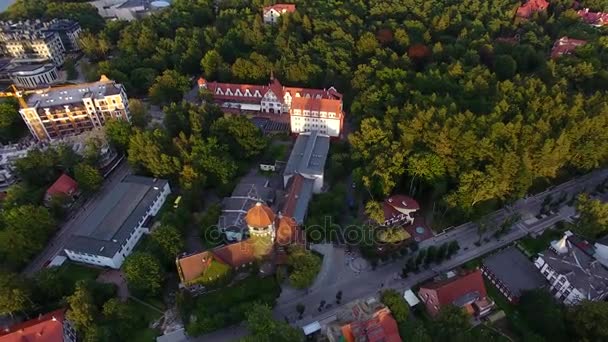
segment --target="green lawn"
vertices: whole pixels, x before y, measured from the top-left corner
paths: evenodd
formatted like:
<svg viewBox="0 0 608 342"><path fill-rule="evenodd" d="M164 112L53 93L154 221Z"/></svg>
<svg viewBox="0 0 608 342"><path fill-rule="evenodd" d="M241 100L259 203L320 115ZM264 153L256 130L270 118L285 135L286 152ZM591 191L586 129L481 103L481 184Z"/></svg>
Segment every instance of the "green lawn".
<svg viewBox="0 0 608 342"><path fill-rule="evenodd" d="M258 302L266 304L272 307L280 293L280 286L273 277L262 278L250 277L232 286L227 286L219 289L199 296L194 299L190 298L180 303L180 308L182 312L184 319L190 320L185 322L186 328L189 334L195 336L210 332L242 321L245 317L246 311L250 308L253 303Z"/></svg>
<svg viewBox="0 0 608 342"><path fill-rule="evenodd" d="M553 229L546 229L543 234L535 238L528 236L522 239L518 242L522 248L526 250L530 255L534 255L541 252L545 250L549 247L551 241L559 239L563 236L563 232Z"/></svg>
<svg viewBox="0 0 608 342"><path fill-rule="evenodd" d="M507 299L491 282L484 278L484 282L489 296L493 299L498 309L502 310L505 312L508 323L509 330L507 331L502 330L503 333L511 336L515 335L524 336L528 336L532 333L526 323L521 318L516 306L510 303Z"/></svg>
<svg viewBox="0 0 608 342"><path fill-rule="evenodd" d="M154 329L148 328L137 331L138 332L134 334L134 340L133 338L132 342L152 342L156 340L156 337L160 335L158 331Z"/></svg>
<svg viewBox="0 0 608 342"><path fill-rule="evenodd" d="M80 280L84 280L86 281L91 280L95 280L102 270L68 262L59 267L59 272L61 272L65 278L67 280L74 284Z"/></svg>

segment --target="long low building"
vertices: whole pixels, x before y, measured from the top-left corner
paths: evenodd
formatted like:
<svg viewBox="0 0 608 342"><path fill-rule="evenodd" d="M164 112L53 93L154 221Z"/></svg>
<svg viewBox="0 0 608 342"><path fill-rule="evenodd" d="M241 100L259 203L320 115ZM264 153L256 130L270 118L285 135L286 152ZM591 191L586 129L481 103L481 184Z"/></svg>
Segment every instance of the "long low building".
<svg viewBox="0 0 608 342"><path fill-rule="evenodd" d="M320 193L324 182L324 172L325 164L329 151L330 140L328 135L322 134L316 130L309 132L300 134L297 139L289 158L283 175L284 185L287 188L290 178L297 174L299 174L308 179L314 180L314 184L313 193Z"/></svg>
<svg viewBox="0 0 608 342"><path fill-rule="evenodd" d="M280 81L271 75L269 85L233 84L229 83L209 82L201 77L198 81L199 88L208 91L216 102L220 104L224 110L237 112L273 114L279 117L286 113L290 115L291 132L295 134L316 130L333 137L340 137L344 119L342 94L333 87L326 89L315 89L283 86Z"/></svg>
<svg viewBox="0 0 608 342"><path fill-rule="evenodd" d="M157 214L171 190L167 180L128 175L98 202L80 226L80 230L72 237L64 249L66 254L71 260L99 266L104 266L116 269L120 268L123 262L143 235L149 233L149 219Z"/></svg>

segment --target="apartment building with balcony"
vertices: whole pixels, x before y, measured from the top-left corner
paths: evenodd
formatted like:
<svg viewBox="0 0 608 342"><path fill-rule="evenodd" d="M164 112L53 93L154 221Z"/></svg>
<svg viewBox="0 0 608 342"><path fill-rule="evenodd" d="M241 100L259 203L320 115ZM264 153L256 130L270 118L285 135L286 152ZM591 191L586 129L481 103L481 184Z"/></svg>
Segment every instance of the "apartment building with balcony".
<svg viewBox="0 0 608 342"><path fill-rule="evenodd" d="M20 113L32 135L39 141L52 141L67 136L75 135L104 125L108 120L113 118L130 121L131 117L128 106L128 99L124 87L102 75L98 82L58 87L41 90L31 95L26 99L27 107L20 109Z"/></svg>

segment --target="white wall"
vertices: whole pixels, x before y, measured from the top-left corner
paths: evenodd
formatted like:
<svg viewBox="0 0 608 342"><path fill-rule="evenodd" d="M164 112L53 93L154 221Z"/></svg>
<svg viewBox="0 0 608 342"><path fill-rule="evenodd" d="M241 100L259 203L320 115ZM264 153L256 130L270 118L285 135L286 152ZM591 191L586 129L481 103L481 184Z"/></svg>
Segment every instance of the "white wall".
<svg viewBox="0 0 608 342"><path fill-rule="evenodd" d="M555 298L567 305L571 305L578 304L585 296L576 288L571 285L567 277L555 271L546 263L542 257L538 257L534 263L541 273L547 280L550 284L549 291L553 294ZM562 300L562 298L566 293L568 294Z"/></svg>
<svg viewBox="0 0 608 342"><path fill-rule="evenodd" d="M329 135L331 137L338 137L340 134L340 119L325 118L319 117L311 117L296 115L291 115L290 120L292 133L300 133L307 132L312 130L316 130L323 134Z"/></svg>
<svg viewBox="0 0 608 342"><path fill-rule="evenodd" d="M143 235L149 233L149 229L143 226L144 222L151 216L155 216L163 205L171 191L169 184L167 183L158 194L156 199L146 213L139 221L137 226L120 250L116 252L112 258L98 255L84 254L65 249L66 254L71 260L88 264L108 267L116 269L120 268L126 257L130 255L136 245Z"/></svg>

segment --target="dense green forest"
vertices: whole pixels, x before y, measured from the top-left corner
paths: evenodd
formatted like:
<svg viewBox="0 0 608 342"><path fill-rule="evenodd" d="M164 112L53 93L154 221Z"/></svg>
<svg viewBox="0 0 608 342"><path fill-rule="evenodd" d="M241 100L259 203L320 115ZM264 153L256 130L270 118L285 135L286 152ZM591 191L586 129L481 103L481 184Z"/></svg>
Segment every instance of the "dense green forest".
<svg viewBox="0 0 608 342"><path fill-rule="evenodd" d="M90 31L82 36L82 47L92 62L91 79L103 74L125 84L131 95L142 96L149 94L154 102L164 104L177 101L188 86L188 78L202 74L211 80L265 83L271 70L286 84L319 87L335 86L346 94L346 109L349 120L358 129L350 138L356 163L355 176L377 200L398 189L405 191L412 180L421 193L468 217L489 201L506 201L523 196L535 185L547 186L547 180L590 170L604 164L608 155L606 92L608 88L608 38L602 36L604 29L590 26L581 21L569 0L552 1L547 12L536 13L530 20L515 19L515 11L521 2L513 0L417 1L412 0L374 1L296 1L297 13L283 17L276 26L263 25L260 9L271 1L225 0L215 6L212 0L176 0L169 9L134 22L110 22L100 31L85 18L80 19ZM12 18L45 16L38 3L48 10L59 4L40 0L20 0L4 15ZM567 56L552 60L549 55L554 41L564 36L587 40L587 44ZM593 10L608 10L608 0L587 0L580 4Z"/></svg>
<svg viewBox="0 0 608 342"><path fill-rule="evenodd" d="M467 216L490 200L506 201L523 196L534 185L562 175L586 171L604 164L608 155L606 92L608 88L608 38L602 37L603 29L594 28L580 21L569 1L552 1L548 12L535 14L530 20L515 19L518 1L355 1L297 1L297 13L284 17L277 26L263 25L261 16L262 1L222 1L216 9L210 1L177 0L167 11L131 23L111 22L99 34L86 34L83 38L84 51L96 64L96 75L103 73L125 84L132 95L149 95L160 104L177 100L171 89L185 90L185 78L202 74L212 80L265 83L271 70L286 84L320 87L335 86L346 94L347 115L353 126L360 128L350 137L356 161L355 177L378 199L400 188L405 191L413 177L420 191ZM551 60L549 54L554 41L564 35L589 41L571 55ZM600 10L608 7L608 1L583 1L581 5Z"/></svg>
<svg viewBox="0 0 608 342"><path fill-rule="evenodd" d="M271 71L286 85L326 88L332 85L344 93L350 149L331 157L330 168L346 174L354 168L354 180L376 201L393 192L415 191L415 196L433 201L452 216L468 219L501 202L508 202L561 177L570 177L605 165L608 155L608 39L604 28L591 27L580 20L570 0L552 0L547 12L537 13L528 20L515 18L518 0L351 0L298 0L296 13L282 17L276 26L263 25L260 9L272 0L175 0L170 8L133 22L105 21L87 3L43 0L19 0L1 15L3 19L74 18L86 29L80 43L89 62L86 75L92 80L103 74L125 85L131 97L149 97L152 102L165 106L164 129L150 129L143 123L133 126L114 120L106 126L107 137L118 149L127 152L131 164L140 172L170 179L199 204L202 188L228 187L268 143L248 120L224 117L216 105L197 106L181 102L182 95L194 85L193 80L201 74L214 81L266 83ZM53 152L32 154L16 170L26 182L12 188L0 219L0 261L18 271L45 243L57 225L52 214L38 206L43 188L69 165L67 156ZM33 302L66 302L76 309L97 298L95 290L75 285L60 291L50 291L63 282L57 277L47 287L41 274L40 297ZM23 313L42 307L28 302L29 294L19 295L16 275L3 275L0 297L0 313ZM80 312L81 331L101 313L109 322L131 316L126 308L99 302L93 312ZM570 55L551 60L549 51L556 40L564 36L588 41ZM605 309L586 304L570 321L601 322L587 317L606 317ZM581 6L608 12L608 0L580 0ZM593 325L591 338L582 330L571 335L592 340L606 339L605 331ZM115 332L120 340L129 335L127 324ZM547 337L550 323L536 330L537 334ZM37 227L37 239L28 239L32 227ZM0 128L9 129L14 121L7 121ZM336 187L333 192L343 192L343 187ZM24 247L15 253L14 245Z"/></svg>

